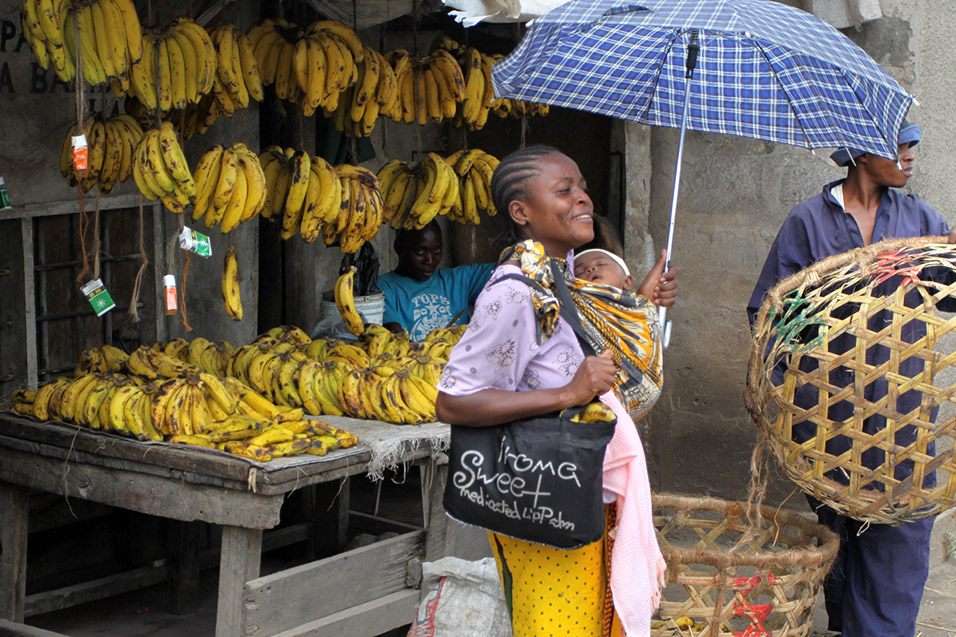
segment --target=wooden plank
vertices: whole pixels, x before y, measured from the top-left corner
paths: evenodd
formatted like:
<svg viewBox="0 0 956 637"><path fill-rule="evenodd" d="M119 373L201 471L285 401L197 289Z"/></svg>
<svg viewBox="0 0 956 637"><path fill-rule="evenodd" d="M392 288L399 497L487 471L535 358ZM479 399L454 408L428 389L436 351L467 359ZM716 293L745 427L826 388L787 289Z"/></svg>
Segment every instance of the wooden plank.
<svg viewBox="0 0 956 637"><path fill-rule="evenodd" d="M357 511L350 511L349 525L351 530L379 535L386 532L407 533L422 530L422 526L417 526Z"/></svg>
<svg viewBox="0 0 956 637"><path fill-rule="evenodd" d="M434 561L443 557L447 554L446 546L447 520L443 506L443 497L444 489L447 478L447 464L439 464L433 461L421 466L421 475L425 521L427 531L425 549L425 561Z"/></svg>
<svg viewBox="0 0 956 637"><path fill-rule="evenodd" d="M60 610L92 601L103 599L161 583L167 580L167 571L165 565L160 566L147 566L44 592L30 595L26 598L25 613L27 617Z"/></svg>
<svg viewBox="0 0 956 637"><path fill-rule="evenodd" d="M345 635L365 636L376 635L412 623L414 620L420 593L417 589L406 589L354 607L312 622L298 626L277 634L273 637L341 637Z"/></svg>
<svg viewBox="0 0 956 637"><path fill-rule="evenodd" d="M33 219L23 218L21 222L21 230L24 286L24 330L26 353L26 366L27 384L29 388L36 389L38 381L36 306Z"/></svg>
<svg viewBox="0 0 956 637"><path fill-rule="evenodd" d="M64 637L61 633L57 633L36 627L30 626L20 623L16 623L0 619L0 637Z"/></svg>
<svg viewBox="0 0 956 637"><path fill-rule="evenodd" d="M24 617L28 522L28 503L29 499L27 490L9 483L0 482L0 618L22 623Z"/></svg>
<svg viewBox="0 0 956 637"><path fill-rule="evenodd" d="M4 217L12 219L28 219L69 214L78 214L78 206L76 198L65 201L43 202L18 205L12 210L4 211ZM100 210L107 210L138 207L140 194L136 192L119 195L115 194L101 199Z"/></svg>
<svg viewBox="0 0 956 637"><path fill-rule="evenodd" d="M267 496L206 485L199 485L121 469L74 463L7 448L3 452L3 460L0 464L0 480L72 497L76 497L153 515L186 521L198 520L211 523L240 525L252 528L271 528L278 523L282 496Z"/></svg>
<svg viewBox="0 0 956 637"><path fill-rule="evenodd" d="M243 601L244 589L248 582L257 578L259 574L261 555L262 531L231 526L225 526L223 530L221 553L216 632L216 637L235 637L243 634L244 614Z"/></svg>
<svg viewBox="0 0 956 637"><path fill-rule="evenodd" d="M244 635L264 635L288 629L406 589L406 565L408 560L423 557L424 531L417 531L392 538L334 556L253 580L247 583L243 595L243 604L245 612Z"/></svg>

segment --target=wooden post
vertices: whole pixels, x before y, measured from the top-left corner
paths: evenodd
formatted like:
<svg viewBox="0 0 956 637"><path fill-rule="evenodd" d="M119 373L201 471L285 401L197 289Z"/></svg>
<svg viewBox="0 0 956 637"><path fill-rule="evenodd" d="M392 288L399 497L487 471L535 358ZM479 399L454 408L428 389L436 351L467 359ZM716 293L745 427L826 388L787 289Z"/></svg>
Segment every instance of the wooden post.
<svg viewBox="0 0 956 637"><path fill-rule="evenodd" d="M261 556L262 530L230 526L223 526L222 538L216 629L215 637L234 637L244 634L244 625L242 597L246 582L256 579L259 575Z"/></svg>
<svg viewBox="0 0 956 637"><path fill-rule="evenodd" d="M28 525L28 491L21 487L0 481L0 619L6 619L15 622L24 622L24 612Z"/></svg>
<svg viewBox="0 0 956 637"><path fill-rule="evenodd" d="M314 485L315 501L313 508L315 514L313 528L313 540L314 554L316 558L322 558L339 553L348 541L348 535L350 500L350 477L344 479Z"/></svg>
<svg viewBox="0 0 956 637"><path fill-rule="evenodd" d="M175 614L184 614L195 610L199 597L200 562L199 557L199 543L202 524L198 522L184 522L170 519L167 537L167 566L170 582L170 611Z"/></svg>
<svg viewBox="0 0 956 637"><path fill-rule="evenodd" d="M444 489L447 478L447 464L438 464L433 457L420 465L426 533L425 552L425 561L434 561L446 555L446 541L447 519L443 506L443 497Z"/></svg>

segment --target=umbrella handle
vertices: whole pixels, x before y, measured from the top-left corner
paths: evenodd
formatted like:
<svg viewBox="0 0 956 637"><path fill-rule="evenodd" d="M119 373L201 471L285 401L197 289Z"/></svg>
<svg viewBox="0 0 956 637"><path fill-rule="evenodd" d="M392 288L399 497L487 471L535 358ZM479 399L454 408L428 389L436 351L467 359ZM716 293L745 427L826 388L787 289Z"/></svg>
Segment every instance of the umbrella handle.
<svg viewBox="0 0 956 637"><path fill-rule="evenodd" d="M662 335L661 340L663 349L667 349L669 345L671 333L672 322L666 319L667 307L658 307L659 319L659 323L662 327Z"/></svg>

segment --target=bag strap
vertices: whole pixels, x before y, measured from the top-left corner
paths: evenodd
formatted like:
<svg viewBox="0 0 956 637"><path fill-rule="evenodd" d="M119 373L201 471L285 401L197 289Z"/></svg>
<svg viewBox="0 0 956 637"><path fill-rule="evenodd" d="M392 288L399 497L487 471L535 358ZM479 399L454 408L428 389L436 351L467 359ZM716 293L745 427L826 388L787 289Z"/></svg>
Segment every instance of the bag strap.
<svg viewBox="0 0 956 637"><path fill-rule="evenodd" d="M563 276L556 264L550 263L557 293L560 315L572 328L585 355L593 356L598 354L589 341ZM520 281L546 295L549 291L537 282L523 274L509 273L503 275L494 281L492 285L508 279Z"/></svg>

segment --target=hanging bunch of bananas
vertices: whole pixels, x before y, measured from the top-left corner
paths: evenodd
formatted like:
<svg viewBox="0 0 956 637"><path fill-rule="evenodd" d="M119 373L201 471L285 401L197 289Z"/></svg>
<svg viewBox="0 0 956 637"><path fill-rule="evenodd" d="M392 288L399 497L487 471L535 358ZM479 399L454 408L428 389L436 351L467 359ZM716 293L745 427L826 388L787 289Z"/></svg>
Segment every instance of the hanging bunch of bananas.
<svg viewBox="0 0 956 637"><path fill-rule="evenodd" d="M52 66L58 78L67 83L75 77L77 56L81 57L81 70L84 78L91 85L111 82L114 92L119 96L129 88L130 70L142 56L140 23L132 0L94 0L90 2L79 2L75 0L20 0L20 15L23 34L41 67L46 69Z"/></svg>
<svg viewBox="0 0 956 637"><path fill-rule="evenodd" d="M304 30L284 19L268 19L250 29L248 35L258 59L263 85L274 85L277 97L301 105L304 115L311 116L319 107L331 113L336 109L341 93L356 83L358 76L357 64L364 60L365 49L353 30L343 23L332 20L316 21Z"/></svg>
<svg viewBox="0 0 956 637"><path fill-rule="evenodd" d="M499 162L497 158L479 149L473 149L469 151L462 150L458 151L446 159L447 163L453 167L459 181L459 198L445 214L449 218L461 223L479 225L481 214L493 216L497 213L491 197L491 180L495 169Z"/></svg>
<svg viewBox="0 0 956 637"><path fill-rule="evenodd" d="M196 186L171 122L167 121L163 122L159 128L154 128L145 132L134 152L133 165L133 178L140 192L151 201L160 200L170 210L176 213L183 213L187 205L196 198Z"/></svg>
<svg viewBox="0 0 956 637"><path fill-rule="evenodd" d="M396 49L386 53L384 57L392 66L397 84L397 95L394 101L382 107L381 114L394 120L423 125L430 121L440 122L455 115L459 103L465 95L466 87L465 77L457 60L446 49L437 49L425 57L413 56L403 49Z"/></svg>
<svg viewBox="0 0 956 637"><path fill-rule="evenodd" d="M366 241L370 241L380 230L384 217L384 205L378 179L375 173L363 167L347 164L341 164L334 167L335 173L339 176L340 188L340 205L337 217L332 221L326 223L322 230L322 237L326 245L331 245L338 241L341 252L355 254Z"/></svg>
<svg viewBox="0 0 956 637"><path fill-rule="evenodd" d="M240 292L238 273L238 264L236 254L236 245L231 245L225 254L222 278L222 291L225 308L227 313L232 320L241 320L243 315Z"/></svg>
<svg viewBox="0 0 956 637"><path fill-rule="evenodd" d="M454 169L442 157L435 153L428 153L424 159L416 164L411 164L398 160L391 160L381 168L378 175L384 204L383 217L393 228L402 229L423 228L439 214L446 214L459 200L459 181Z"/></svg>
<svg viewBox="0 0 956 637"><path fill-rule="evenodd" d="M339 99L337 107L333 113L327 112L326 115L332 117L335 128L348 136L357 137L366 137L370 135L382 109L389 109L397 101L398 91L396 78L391 66L380 53L365 45L364 59L356 64L358 75L356 83L345 91Z"/></svg>
<svg viewBox="0 0 956 637"><path fill-rule="evenodd" d="M227 148L216 144L206 151L197 164L194 177L195 188L192 218L197 221L203 218L206 228L219 227L223 233L230 233L241 223L253 219L264 211L267 201L267 188L265 174L257 156L244 143L237 143Z"/></svg>
<svg viewBox="0 0 956 637"><path fill-rule="evenodd" d="M311 156L303 150L270 146L260 154L259 160L264 170L267 194L262 216L281 224L280 236L284 239L289 239L299 233L305 241L310 243L318 239L323 225L338 218L341 199L338 174L330 164L319 156Z"/></svg>
<svg viewBox="0 0 956 637"><path fill-rule="evenodd" d="M198 104L203 96L212 91L217 69L217 52L209 35L201 26L191 19L180 17L166 28L157 32L143 33L142 38L142 57L132 68L132 79L130 91L146 108L151 114L157 110L168 113L173 109L185 109L188 104Z"/></svg>
<svg viewBox="0 0 956 637"><path fill-rule="evenodd" d="M521 119L521 118L535 116L544 116L548 115L550 109L549 105L505 98L495 98L490 101L490 107L495 115L501 118L509 117ZM494 64L504 58L504 54L495 54L488 56L483 54L483 63L487 68L487 77L490 78L491 68Z"/></svg>
<svg viewBox="0 0 956 637"><path fill-rule="evenodd" d="M87 119L82 131L87 140L87 169L83 175L78 175L74 167L72 151L72 137L77 134L77 126L72 127L66 137L62 146L59 165L61 174L67 179L72 187L80 185L85 193L97 185L103 194L108 194L117 182L125 182L133 176L133 159L136 148L143 135L143 130L134 118L124 113L104 121L94 118Z"/></svg>
<svg viewBox="0 0 956 637"><path fill-rule="evenodd" d="M175 109L163 115L163 119L172 122L174 129L182 139L189 139L198 134L204 134L212 124L219 119L221 113L215 101L215 97L212 93L202 96L198 104L187 104L186 108L182 111ZM133 117L142 128L148 128L155 122L155 118L137 98L128 94L124 99L123 108L126 113Z"/></svg>
<svg viewBox="0 0 956 637"><path fill-rule="evenodd" d="M248 107L250 99L260 102L263 100L263 85L252 44L248 36L239 32L235 25L229 24L218 27L210 35L215 47L218 62L212 88L219 114L231 117L237 109Z"/></svg>

